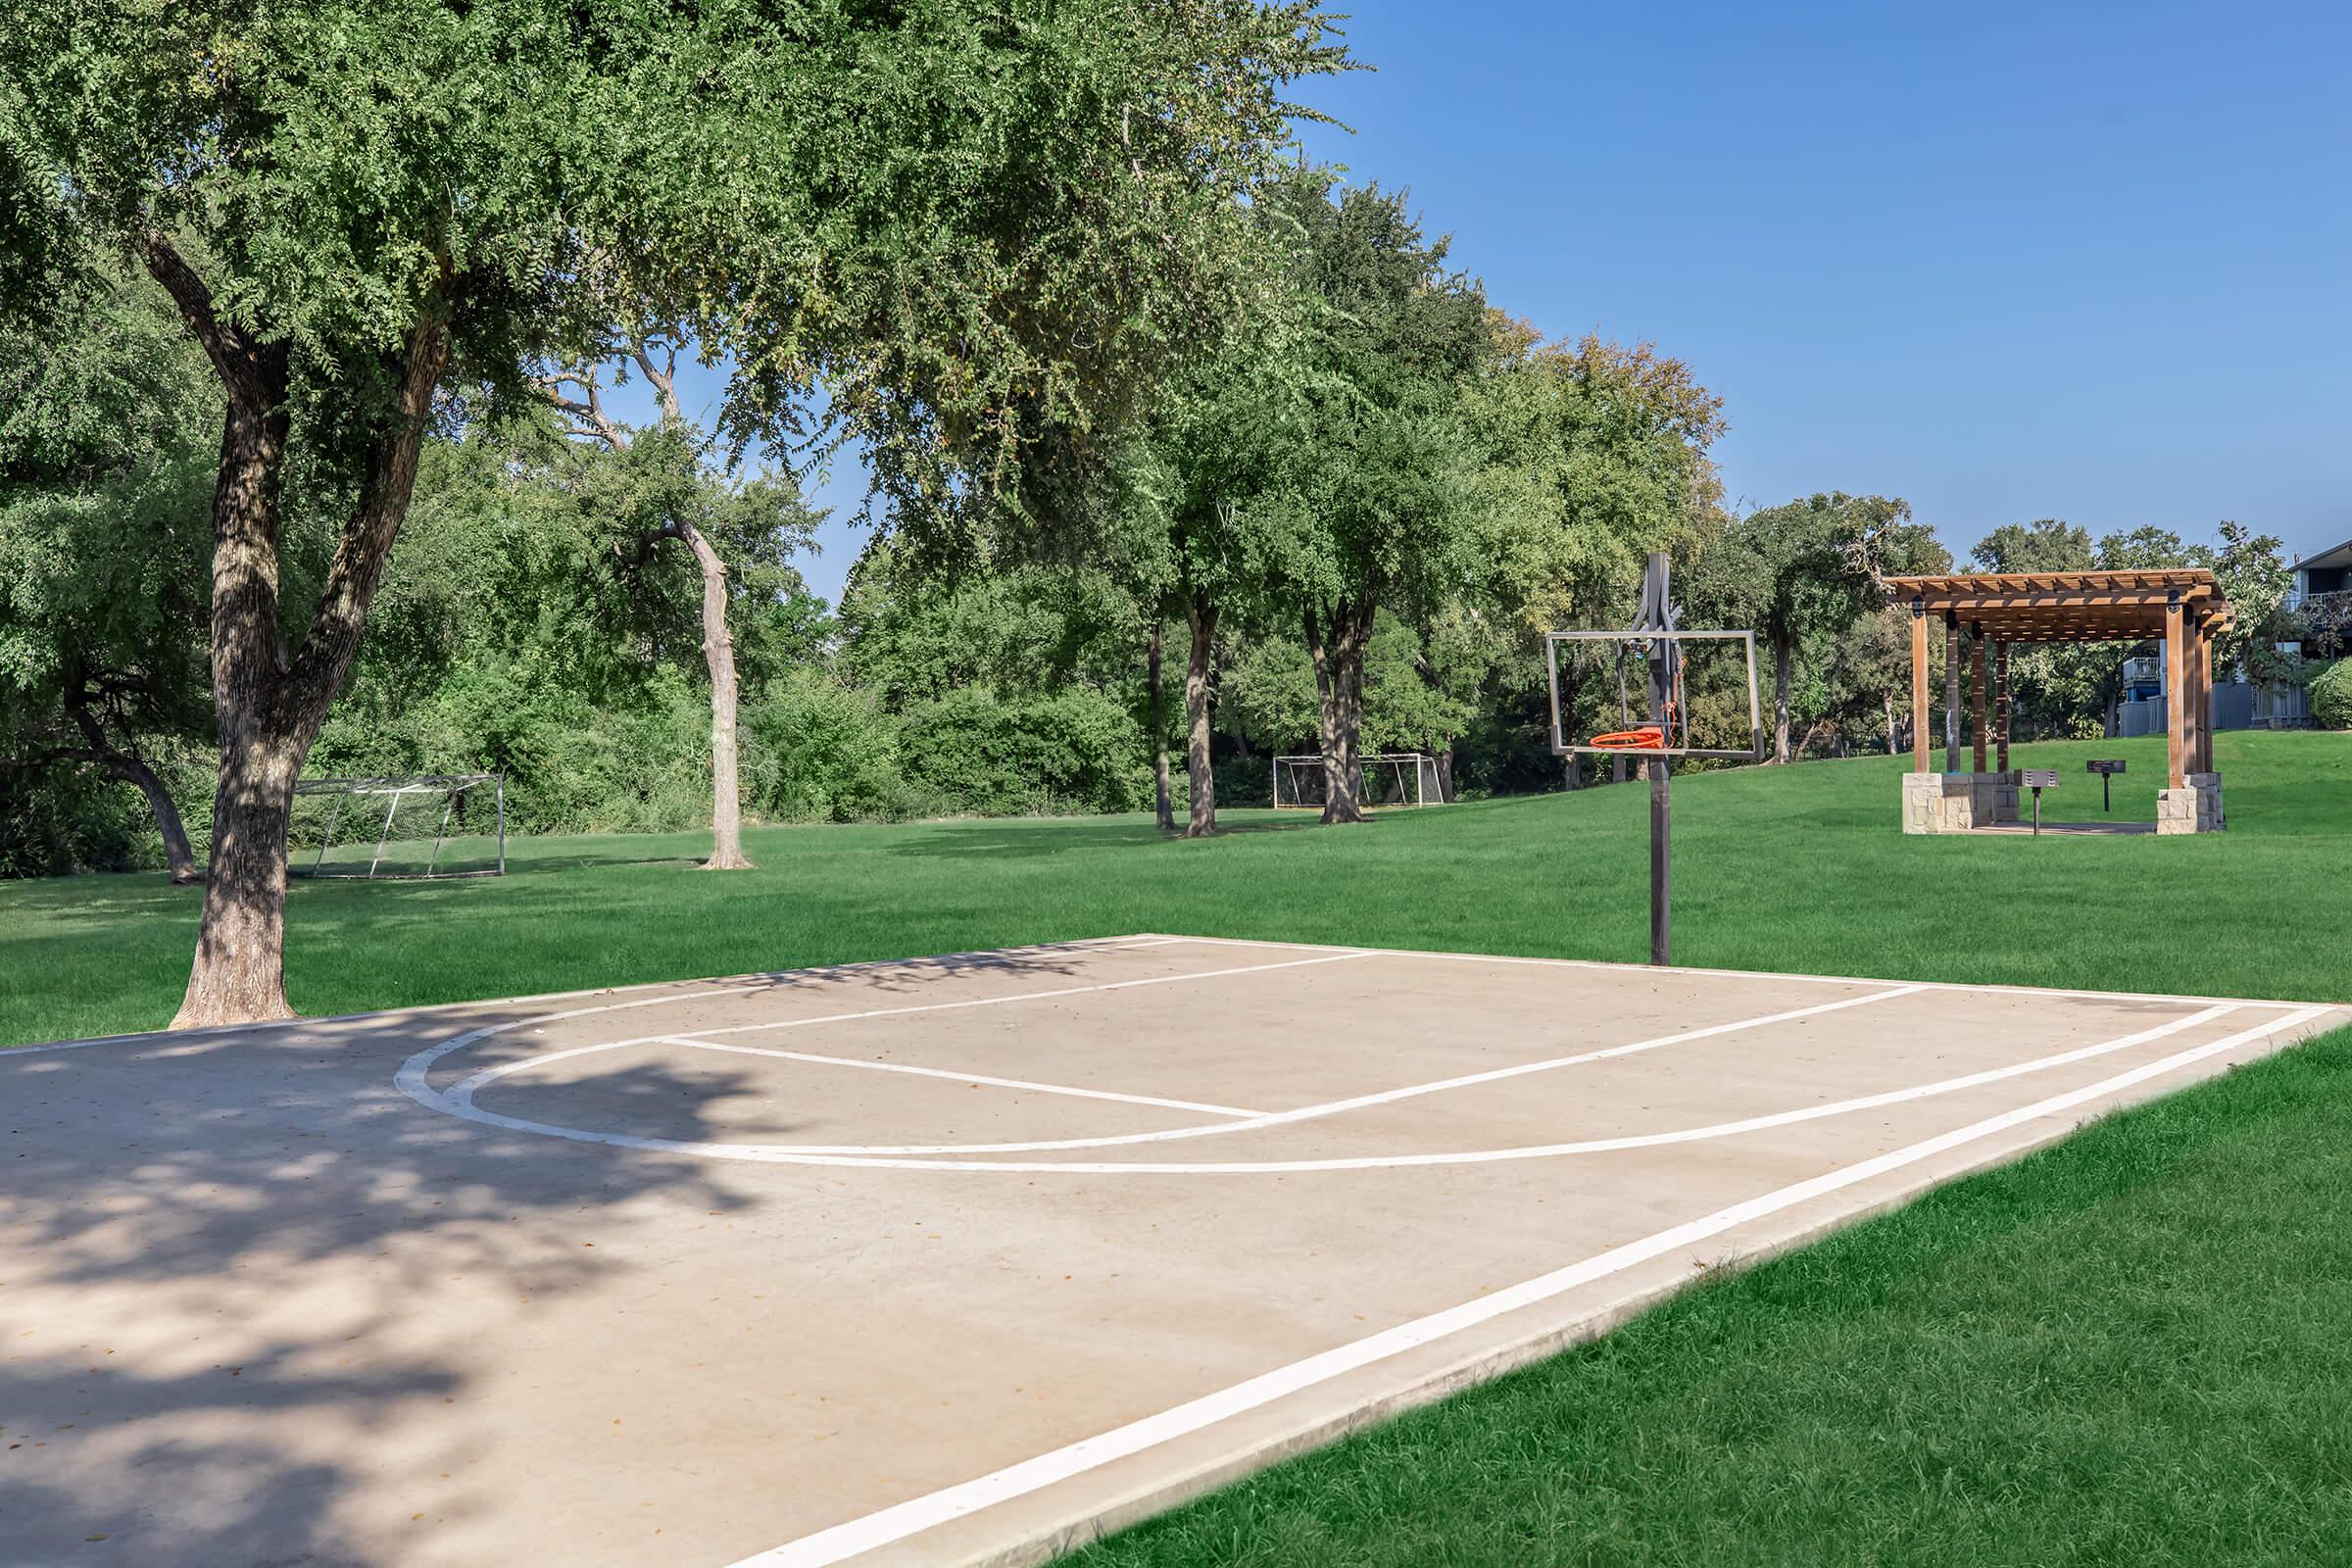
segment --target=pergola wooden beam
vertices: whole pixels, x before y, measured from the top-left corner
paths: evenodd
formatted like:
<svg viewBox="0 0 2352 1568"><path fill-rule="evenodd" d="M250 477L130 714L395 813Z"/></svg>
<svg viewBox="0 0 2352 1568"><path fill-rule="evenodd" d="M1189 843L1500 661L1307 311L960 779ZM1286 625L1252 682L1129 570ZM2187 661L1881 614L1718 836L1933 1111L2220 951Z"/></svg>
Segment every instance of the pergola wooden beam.
<svg viewBox="0 0 2352 1568"><path fill-rule="evenodd" d="M1947 612L1945 618L1945 772L1958 772L1961 706L1960 689L1960 632L1957 617Z"/></svg>
<svg viewBox="0 0 2352 1568"><path fill-rule="evenodd" d="M1929 745L1928 625L1925 611L1915 607L1912 617L1913 713L1913 733L1916 773L1931 772Z"/></svg>
<svg viewBox="0 0 2352 1568"><path fill-rule="evenodd" d="M2004 773L2009 769L2010 740L2010 693L2008 677L2010 639L2004 638L1996 642L1994 652L1994 723L1997 746L1996 769Z"/></svg>
<svg viewBox="0 0 2352 1568"><path fill-rule="evenodd" d="M1911 575L1887 579L1889 585L1907 594L1915 590L1936 597L1953 593L2113 592L2132 590L2172 590L2212 589L2217 579L2207 568L2186 567L2155 570L2103 569L2054 573L1951 573Z"/></svg>
<svg viewBox="0 0 2352 1568"><path fill-rule="evenodd" d="M2165 633L2167 668L2168 766L2171 789L2183 788L2188 740L2186 717L2187 708L2187 662L2185 658L2183 617L2180 606L2177 602L2165 609Z"/></svg>
<svg viewBox="0 0 2352 1568"><path fill-rule="evenodd" d="M2065 592L1974 593L1960 592L1933 596L1933 606L1966 615L1987 611L2049 609L2066 610L2160 610L2177 596L2185 604L2207 600L2216 596L2210 588L2172 590L2163 589Z"/></svg>
<svg viewBox="0 0 2352 1568"><path fill-rule="evenodd" d="M1970 645L1970 673L1972 705L1973 768L1979 774L1986 771L1987 734L1987 699L1985 647L1981 626L1974 629Z"/></svg>

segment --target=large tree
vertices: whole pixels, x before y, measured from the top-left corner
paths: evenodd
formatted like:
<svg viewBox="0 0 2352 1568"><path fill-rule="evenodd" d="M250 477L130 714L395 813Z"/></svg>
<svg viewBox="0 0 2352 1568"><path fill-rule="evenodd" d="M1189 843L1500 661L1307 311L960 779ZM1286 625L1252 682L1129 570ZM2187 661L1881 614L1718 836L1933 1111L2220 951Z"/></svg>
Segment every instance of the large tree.
<svg viewBox="0 0 2352 1568"><path fill-rule="evenodd" d="M1699 557L1692 596L1727 624L1754 629L1773 660L1773 762L1791 761L1791 697L1797 654L1810 638L1842 635L1886 605L1880 579L1914 555L1927 532L1910 522L1910 509L1901 499L1839 493L1823 493L1736 518Z"/></svg>
<svg viewBox="0 0 2352 1568"><path fill-rule="evenodd" d="M1200 299L1232 293L1243 204L1286 130L1285 82L1335 64L1313 2L937 0L906 6L758 3L685 9L640 0L588 9L556 0L335 0L305 6L96 0L76 7L8 4L0 20L0 301L20 301L98 247L133 257L169 295L218 374L225 410L213 510L212 663L220 756L203 921L179 1026L282 1016L286 831L293 783L356 652L446 386L480 385L519 398L534 372L591 356L639 323L670 323L738 367L731 416L746 434L792 426L797 399L823 382L822 416L871 437L884 484L917 492L1006 477L1038 418L1082 428L1132 400L1186 340ZM289 503L340 515L332 556L312 603L281 593L277 539Z"/></svg>
<svg viewBox="0 0 2352 1568"><path fill-rule="evenodd" d="M1312 438L1302 417L1299 372L1285 335L1277 331L1195 368L1168 388L1148 420L1142 422L1123 453L1104 544L1153 624L1173 619L1185 628L1184 731L1188 794L1187 837L1204 837L1217 831L1211 743L1213 662L1233 612L1254 608L1250 532L1270 514L1297 444Z"/></svg>
<svg viewBox="0 0 2352 1568"><path fill-rule="evenodd" d="M1476 382L1467 401L1481 448L1480 502L1491 539L1489 592L1422 627L1432 669L1458 678L1463 665L1487 664L1523 699L1545 689L1544 631L1625 626L1632 618L1645 560L1661 549L1688 558L1694 543L1723 525L1720 479L1706 452L1723 433L1722 399L1699 383L1689 366L1645 343L1628 347L1595 336L1548 343L1516 323L1499 334L1508 351L1500 372ZM1562 668L1563 704L1572 713L1602 695L1574 688L1579 669L1572 660ZM1570 788L1580 782L1576 758L1560 768ZM1613 713L1599 728L1619 727Z"/></svg>
<svg viewBox="0 0 2352 1568"><path fill-rule="evenodd" d="M753 864L743 848L738 725L740 679L729 612L731 593L728 561L711 537L713 517L724 514L750 521L755 542L806 545L820 517L805 509L796 488L764 475L741 484L706 466L712 438L690 423L677 390L678 342L671 336L644 333L625 343L627 358L655 393L659 415L656 436L638 450L638 431L607 410L602 365L576 365L541 377L542 392L565 417L567 436L644 459L638 492L638 504L615 514L614 523L624 535L622 556L634 567L644 567L682 543L695 567L699 588L700 648L705 662L710 692L713 849L706 870L751 869Z"/></svg>
<svg viewBox="0 0 2352 1568"><path fill-rule="evenodd" d="M1444 604L1492 565L1492 546L1480 533L1491 514L1477 503L1477 447L1462 401L1469 381L1494 365L1503 347L1478 282L1446 267L1447 243L1426 238L1400 193L1339 186L1329 172L1302 168L1264 195L1262 208L1294 235L1291 273L1304 316L1295 414L1286 420L1278 480L1256 506L1239 509L1253 597L1296 626L1315 669L1326 784L1324 821L1358 821L1365 654L1379 609Z"/></svg>

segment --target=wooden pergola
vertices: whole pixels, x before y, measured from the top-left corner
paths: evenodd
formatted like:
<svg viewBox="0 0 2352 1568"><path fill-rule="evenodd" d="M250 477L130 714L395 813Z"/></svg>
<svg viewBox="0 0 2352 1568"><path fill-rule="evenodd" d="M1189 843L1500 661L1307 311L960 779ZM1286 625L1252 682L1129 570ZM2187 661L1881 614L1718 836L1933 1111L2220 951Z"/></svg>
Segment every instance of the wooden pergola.
<svg viewBox="0 0 2352 1568"><path fill-rule="evenodd" d="M1887 578L1891 601L1912 611L1912 639L1915 772L1929 773L1929 618L1941 620L1946 642L1946 711L1960 712L1960 639L1964 628L1970 635L1974 772L1986 772L1988 734L1997 750L1997 769L2007 772L2009 748L2008 653L2012 644L2163 640L2166 649L2170 788L2183 788L2188 774L2212 772L2211 712L2215 638L2230 625L2230 608L2209 569L2182 569L1931 575ZM1960 772L1956 730L1947 747L1945 772ZM1988 713L1986 654L1990 649L1993 691Z"/></svg>

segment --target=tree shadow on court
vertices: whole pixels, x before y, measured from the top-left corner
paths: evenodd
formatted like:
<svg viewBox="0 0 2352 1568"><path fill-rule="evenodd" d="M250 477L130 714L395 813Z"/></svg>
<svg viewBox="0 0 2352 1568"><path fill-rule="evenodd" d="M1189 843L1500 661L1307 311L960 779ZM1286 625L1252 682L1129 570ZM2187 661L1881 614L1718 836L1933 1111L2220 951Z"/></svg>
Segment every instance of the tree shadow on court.
<svg viewBox="0 0 2352 1568"><path fill-rule="evenodd" d="M0 1378L0 1568L51 1564L110 1542L117 1560L145 1564L369 1564L390 1559L385 1494L415 1492L419 1533L494 1502L487 1489L468 1485L463 1427L431 1424L499 1370L475 1337L483 1323L654 1268L659 1260L594 1247L601 1230L651 1200L695 1215L728 1215L747 1201L710 1162L575 1145L463 1122L416 1103L393 1087L393 1069L421 1042L460 1026L413 1019L288 1027L230 1037L170 1037L77 1050L0 1053L0 1279L6 1279L7 1364ZM681 1075L644 1058L627 1065L627 1087L692 1135L744 1081L723 1068Z"/></svg>
<svg viewBox="0 0 2352 1568"><path fill-rule="evenodd" d="M116 1365L102 1345L49 1357L12 1357L7 1373L8 1420L0 1429L0 1568L52 1568L71 1554L104 1548L116 1560L148 1564L301 1564L305 1568L365 1568L376 1559L352 1549L333 1508L349 1479L342 1466L303 1454L295 1446L237 1434L259 1426L311 1419L348 1428L348 1442L394 1409L430 1410L455 1397L464 1382L446 1370L419 1365L382 1373L321 1378L303 1366L313 1348L284 1341L252 1348L239 1361L151 1377ZM417 1492L447 1512L446 1484ZM154 1503L172 1503L168 1523L152 1516Z"/></svg>
<svg viewBox="0 0 2352 1568"><path fill-rule="evenodd" d="M523 1024L453 1054L432 1085L545 1048L527 1026L551 1012L637 1000L606 993L571 1002L466 1007L462 1013L313 1022L242 1033L154 1037L81 1049L0 1052L0 1266L9 1331L0 1398L0 1568L41 1568L101 1547L145 1566L291 1563L368 1568L413 1550L385 1531L457 1529L497 1503L497 1487L468 1475L487 1439L445 1414L500 1378L498 1326L592 1287L607 1291L661 1264L614 1243L649 1200L699 1222L746 1207L743 1170L724 1163L544 1138L441 1115L398 1091L394 1071L417 1050L497 1024ZM1077 976L1087 947L1046 947L746 977L643 994L815 994L866 1008L958 973L1033 977L1046 987ZM647 1126L686 1141L718 1139L728 1100L770 1095L745 1071L699 1056L688 1070L643 1055L613 1063L597 1102L615 1131ZM658 1006L634 1033L661 1030Z"/></svg>

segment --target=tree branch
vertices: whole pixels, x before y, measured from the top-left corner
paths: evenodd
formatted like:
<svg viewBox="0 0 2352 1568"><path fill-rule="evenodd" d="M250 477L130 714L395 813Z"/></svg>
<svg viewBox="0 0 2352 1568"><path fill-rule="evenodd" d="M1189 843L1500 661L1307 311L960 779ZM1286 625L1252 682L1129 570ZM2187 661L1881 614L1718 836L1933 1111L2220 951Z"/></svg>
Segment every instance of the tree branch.
<svg viewBox="0 0 2352 1568"><path fill-rule="evenodd" d="M665 336L633 338L630 350L632 357L647 379L657 390L665 425L677 426L684 423L681 408L675 390L675 364L678 350L676 343ZM657 369L651 352L658 345L663 352L662 368Z"/></svg>
<svg viewBox="0 0 2352 1568"><path fill-rule="evenodd" d="M604 411L599 380L594 368L582 369L560 369L533 379L548 404L572 418L565 432L568 437L598 439L616 450L625 445L625 435ZM567 396L563 389L567 386L579 387L582 396Z"/></svg>
<svg viewBox="0 0 2352 1568"><path fill-rule="evenodd" d="M256 414L270 411L283 399L283 351L259 345L218 315L212 291L161 231L143 227L132 236L132 243L149 272L171 297L233 400Z"/></svg>
<svg viewBox="0 0 2352 1568"><path fill-rule="evenodd" d="M341 683L357 648L368 606L408 508L433 398L449 357L450 339L443 318L447 278L423 301L398 368L397 400L368 448L357 507L343 529L319 596L318 609L281 687L282 720L295 729L318 722Z"/></svg>

